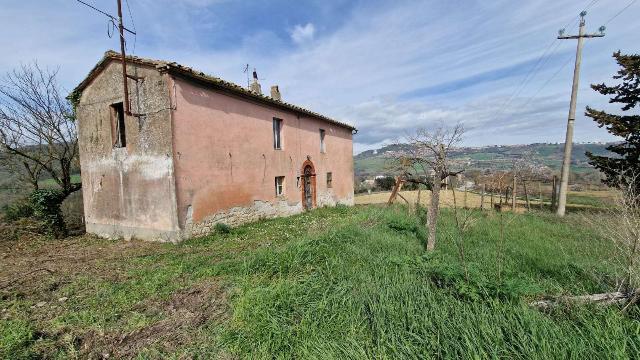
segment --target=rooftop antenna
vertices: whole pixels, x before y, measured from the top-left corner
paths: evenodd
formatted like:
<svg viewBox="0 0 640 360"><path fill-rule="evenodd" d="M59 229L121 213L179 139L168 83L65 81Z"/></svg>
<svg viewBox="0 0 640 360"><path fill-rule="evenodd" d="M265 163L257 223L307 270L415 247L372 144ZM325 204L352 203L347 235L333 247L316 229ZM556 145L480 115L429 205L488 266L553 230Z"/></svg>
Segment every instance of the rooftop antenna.
<svg viewBox="0 0 640 360"><path fill-rule="evenodd" d="M249 64L247 63L244 68L243 73L245 73L247 78L247 87L249 90L250 86L250 82L249 69Z"/></svg>

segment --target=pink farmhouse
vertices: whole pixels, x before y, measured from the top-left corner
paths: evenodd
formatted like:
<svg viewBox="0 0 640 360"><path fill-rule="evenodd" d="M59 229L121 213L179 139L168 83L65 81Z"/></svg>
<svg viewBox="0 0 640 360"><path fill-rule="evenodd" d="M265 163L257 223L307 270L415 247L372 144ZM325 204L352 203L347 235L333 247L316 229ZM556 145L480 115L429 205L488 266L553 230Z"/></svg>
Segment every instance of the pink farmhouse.
<svg viewBox="0 0 640 360"><path fill-rule="evenodd" d="M291 215L320 206L353 205L353 187L352 126L282 101L277 87L273 87L271 96L261 95L257 82L251 85L253 91L174 63L133 57L127 57L130 115L123 104L122 67L117 53L109 51L73 92L77 105L78 129L84 208L87 232L109 238L134 238L175 242L212 231L216 222L233 226L263 218Z"/></svg>

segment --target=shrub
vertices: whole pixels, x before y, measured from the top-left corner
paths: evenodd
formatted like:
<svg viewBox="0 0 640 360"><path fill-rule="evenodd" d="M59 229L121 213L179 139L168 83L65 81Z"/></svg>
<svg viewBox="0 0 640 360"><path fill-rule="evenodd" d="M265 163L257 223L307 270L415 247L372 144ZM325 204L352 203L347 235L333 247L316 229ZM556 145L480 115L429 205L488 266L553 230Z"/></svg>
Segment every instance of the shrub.
<svg viewBox="0 0 640 360"><path fill-rule="evenodd" d="M219 234L227 234L231 232L231 228L229 225L222 223L216 223L214 227L215 232Z"/></svg>
<svg viewBox="0 0 640 360"><path fill-rule="evenodd" d="M7 205L3 208L4 218L6 221L13 222L19 219L32 217L34 212L33 208L28 200L24 199L9 205Z"/></svg>
<svg viewBox="0 0 640 360"><path fill-rule="evenodd" d="M61 237L66 236L67 231L60 206L65 197L61 190L55 189L40 189L32 192L29 199L33 210L33 215L44 223L45 229L48 234L57 237Z"/></svg>
<svg viewBox="0 0 640 360"><path fill-rule="evenodd" d="M391 190L395 185L395 178L391 176L383 176L385 177L380 177L375 179L375 187L381 190L386 191Z"/></svg>

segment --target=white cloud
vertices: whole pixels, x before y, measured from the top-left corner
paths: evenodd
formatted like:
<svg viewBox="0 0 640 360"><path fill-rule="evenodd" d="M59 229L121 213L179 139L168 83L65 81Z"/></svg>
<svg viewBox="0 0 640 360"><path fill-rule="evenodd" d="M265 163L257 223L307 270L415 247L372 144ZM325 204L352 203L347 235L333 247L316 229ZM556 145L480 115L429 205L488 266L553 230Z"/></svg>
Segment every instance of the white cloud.
<svg viewBox="0 0 640 360"><path fill-rule="evenodd" d="M221 10L198 7L217 3L222 0L162 0L162 7L154 0L130 1L138 29L137 55L176 61L240 84L246 83L243 65L249 62L265 79L266 85L279 84L285 100L354 124L359 130L353 147L359 150L370 148L405 134L418 126L428 127L437 122L464 122L468 130L466 144L519 143L545 141L563 141L572 75L572 61L533 99L531 98L565 61L574 59L575 41L560 41L553 59L544 66L520 95L502 112L501 107L556 35L556 29L565 26L581 9L575 0L539 0L531 3L500 0L488 2L443 2L435 0L371 3L362 1L357 9L333 15L342 20L332 27L312 17L295 26L282 37L282 22L275 28L252 22L248 27L226 28ZM27 0L9 5L0 13L0 20L8 30L0 45L6 51L0 59L0 73L36 57L43 65L59 66L68 86L73 88L91 68L107 48L117 48L117 38L106 38L105 19L87 8L67 0L51 0L46 6L37 0ZM635 52L640 23L633 20L635 5L611 23L606 37L587 41L584 52L576 127L576 141L609 138L606 132L581 114L587 104L600 108L608 108L606 97L598 95L588 88L589 83L609 82L617 67L610 55L614 51ZM588 12L587 27L591 32L622 8L599 2ZM241 40L222 49L219 43L211 40L209 34L239 31ZM484 75L507 71L507 75L494 78ZM114 13L113 4L104 2L105 11ZM323 28L322 36L317 36L316 28ZM289 41L302 46L291 47Z"/></svg>
<svg viewBox="0 0 640 360"><path fill-rule="evenodd" d="M312 23L308 23L304 26L300 25L296 25L290 32L291 39L297 44L303 44L308 42L312 40L315 34L315 27Z"/></svg>

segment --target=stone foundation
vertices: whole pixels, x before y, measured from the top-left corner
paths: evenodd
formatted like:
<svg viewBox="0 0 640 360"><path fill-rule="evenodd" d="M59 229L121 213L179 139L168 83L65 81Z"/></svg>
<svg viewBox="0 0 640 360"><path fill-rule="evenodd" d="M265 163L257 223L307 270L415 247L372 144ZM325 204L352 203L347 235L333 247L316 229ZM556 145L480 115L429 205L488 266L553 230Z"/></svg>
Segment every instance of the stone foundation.
<svg viewBox="0 0 640 360"><path fill-rule="evenodd" d="M217 213L197 223L192 223L188 218L184 235L184 239L204 235L211 233L217 223L222 223L233 227L267 218L272 218L282 216L288 216L302 212L303 210L301 202L291 204L283 200L279 201L274 205L272 202L255 200L251 206L245 207L234 207Z"/></svg>
<svg viewBox="0 0 640 360"><path fill-rule="evenodd" d="M159 230L146 228L109 224L86 223L86 232L104 238L115 240L120 239L124 239L128 241L132 239L137 239L149 241L167 242L176 243L182 241L182 232L179 230Z"/></svg>
<svg viewBox="0 0 640 360"><path fill-rule="evenodd" d="M282 199L275 204L270 202L255 200L251 206L243 207L234 207L210 216L199 222L192 222L192 211L189 207L185 230L160 230L109 224L86 223L86 232L110 239L123 239L127 240L136 239L151 241L168 242L176 243L194 237L203 236L213 232L216 224L221 223L234 227L263 219L294 215L303 212L302 202L290 203ZM324 194L318 194L317 202L319 207L326 206L333 206L340 204L351 206L354 202L353 196L343 199L336 200L329 192Z"/></svg>

